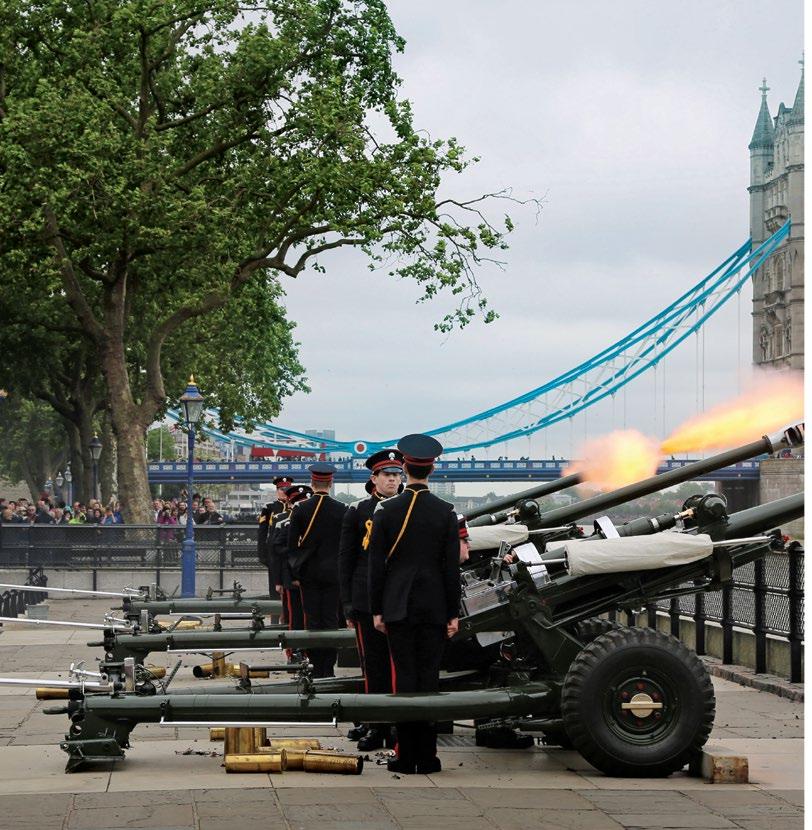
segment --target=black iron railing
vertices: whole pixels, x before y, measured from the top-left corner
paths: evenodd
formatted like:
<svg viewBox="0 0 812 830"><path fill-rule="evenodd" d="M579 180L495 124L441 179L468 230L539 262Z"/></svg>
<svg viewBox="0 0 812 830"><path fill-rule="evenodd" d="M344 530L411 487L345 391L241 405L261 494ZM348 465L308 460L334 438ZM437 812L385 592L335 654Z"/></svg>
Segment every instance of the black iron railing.
<svg viewBox="0 0 812 830"><path fill-rule="evenodd" d="M804 549L800 543L792 542L785 553L775 553L735 570L733 583L719 591L690 594L655 603L646 607L646 624L655 628L658 613L668 612L670 634L680 638L682 620L689 618L695 623L695 649L698 654L706 654L706 625L709 621L720 624L722 635L722 663L733 664L734 642L734 628L752 631L755 638L755 672L767 672L767 642L770 635L789 642L790 664L789 681L803 682L804 594Z"/></svg>
<svg viewBox="0 0 812 830"><path fill-rule="evenodd" d="M11 589L0 592L0 616L15 617L26 612L26 605L35 605L47 599L47 593L36 591L26 591L22 589ZM29 568L29 573L24 585L43 587L47 586L47 577L41 568Z"/></svg>
<svg viewBox="0 0 812 830"><path fill-rule="evenodd" d="M0 529L0 567L48 567L71 568L100 567L153 568L157 566L172 567L179 563L185 528L178 526L144 525L86 525L3 525ZM198 564L203 567L250 568L257 565L257 525L197 525L195 532Z"/></svg>

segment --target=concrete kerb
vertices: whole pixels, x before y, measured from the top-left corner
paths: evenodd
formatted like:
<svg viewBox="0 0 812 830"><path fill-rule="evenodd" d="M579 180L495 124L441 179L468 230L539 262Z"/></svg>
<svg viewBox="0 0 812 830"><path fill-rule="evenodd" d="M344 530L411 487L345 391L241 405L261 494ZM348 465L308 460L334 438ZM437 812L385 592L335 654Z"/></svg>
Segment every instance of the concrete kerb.
<svg viewBox="0 0 812 830"><path fill-rule="evenodd" d="M770 674L757 674L750 668L738 665L724 665L719 659L703 655L702 660L711 675L762 691L771 693L796 702L804 702L804 688L802 684L795 684Z"/></svg>

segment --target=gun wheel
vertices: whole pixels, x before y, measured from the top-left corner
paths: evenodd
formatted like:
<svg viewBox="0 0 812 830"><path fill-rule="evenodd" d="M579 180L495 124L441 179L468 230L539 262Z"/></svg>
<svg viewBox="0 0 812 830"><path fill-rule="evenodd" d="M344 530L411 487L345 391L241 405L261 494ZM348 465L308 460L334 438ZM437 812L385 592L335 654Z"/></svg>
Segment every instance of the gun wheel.
<svg viewBox="0 0 812 830"><path fill-rule="evenodd" d="M565 678L562 691L562 715L566 731L574 746L587 761L607 775L629 777L662 777L683 768L693 754L701 749L710 734L715 714L715 698L710 677L697 655L674 638L650 629L627 628L609 631L598 636L578 654Z"/></svg>
<svg viewBox="0 0 812 830"><path fill-rule="evenodd" d="M614 621L597 617L591 617L576 623L574 632L578 639L585 643L590 643L597 637L607 632L620 629L622 626L618 623Z"/></svg>

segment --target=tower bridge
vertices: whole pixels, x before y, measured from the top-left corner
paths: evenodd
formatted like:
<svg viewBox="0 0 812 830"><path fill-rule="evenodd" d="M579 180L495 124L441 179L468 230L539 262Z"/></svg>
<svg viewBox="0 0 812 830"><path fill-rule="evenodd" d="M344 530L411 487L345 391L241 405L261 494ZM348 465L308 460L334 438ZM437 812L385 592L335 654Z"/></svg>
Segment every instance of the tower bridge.
<svg viewBox="0 0 812 830"><path fill-rule="evenodd" d="M432 480L463 483L511 482L518 483L553 481L563 475L570 462L564 459L538 459L504 460L441 460L436 463ZM194 463L194 481L204 483L270 483L276 476L289 475L298 481L308 481L308 467L313 461L278 461L237 462L203 461ZM697 479L705 481L730 482L742 481L757 482L759 478L759 459L753 459L716 471ZM187 465L185 461L173 462L149 463L148 470L150 482L155 484L186 483ZM369 477L369 471L358 458L344 461L332 461L337 471L334 477L336 483L365 483ZM661 473L693 463L696 459L672 459L664 462L657 470Z"/></svg>

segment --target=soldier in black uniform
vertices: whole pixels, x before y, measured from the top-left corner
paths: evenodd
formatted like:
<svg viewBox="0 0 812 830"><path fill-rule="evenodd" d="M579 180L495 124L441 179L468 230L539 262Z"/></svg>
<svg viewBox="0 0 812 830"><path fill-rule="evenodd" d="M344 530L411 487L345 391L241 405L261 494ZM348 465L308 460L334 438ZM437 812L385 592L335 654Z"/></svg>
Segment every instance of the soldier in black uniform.
<svg viewBox="0 0 812 830"><path fill-rule="evenodd" d="M303 606L305 628L311 630L335 630L339 624L339 597L338 552L342 521L347 506L330 497L329 492L335 468L329 464L319 463L309 467L314 495L292 511L288 525L288 547L292 578L299 581ZM308 649L308 657L313 666L314 677L333 677L337 653L334 649Z"/></svg>
<svg viewBox="0 0 812 830"><path fill-rule="evenodd" d="M281 596L275 589L275 584L271 572L271 559L272 529L274 517L286 510L287 497L284 490L294 482L290 476L279 476L272 481L276 487L276 501L268 502L262 510L259 517L259 523L257 549L259 561L269 569L269 598L273 599Z"/></svg>
<svg viewBox="0 0 812 830"><path fill-rule="evenodd" d="M459 572L460 547L457 517L452 506L428 491L427 480L443 447L434 438L423 435L408 435L397 444L404 456L407 486L401 495L381 503L375 512L370 543L369 574L370 605L376 629L387 634L393 666L393 693L436 692L439 687L439 673L446 639L457 632L461 590ZM435 724L424 722L397 723L398 755L388 763L392 771L403 773L432 773L442 769L436 754Z"/></svg>
<svg viewBox="0 0 812 830"><path fill-rule="evenodd" d="M369 457L364 465L371 470L371 494L369 498L350 506L344 516L339 553L340 596L345 617L355 629L358 650L364 674L365 692L370 693L391 693L391 669L388 643L385 635L375 629L370 608L368 588L368 555L374 512L379 502L396 495L402 483L403 455L398 449L384 449ZM358 740L358 750L371 751L384 747L390 730L385 725L366 730L362 728L351 730L349 737Z"/></svg>
<svg viewBox="0 0 812 830"><path fill-rule="evenodd" d="M286 509L282 512L274 515L269 569L275 588L284 602L285 616L289 630L303 630L304 624L300 590L298 581L294 582L290 572L288 542L288 527L290 515L294 508L313 494L312 488L306 485L291 485L285 489L286 501Z"/></svg>

